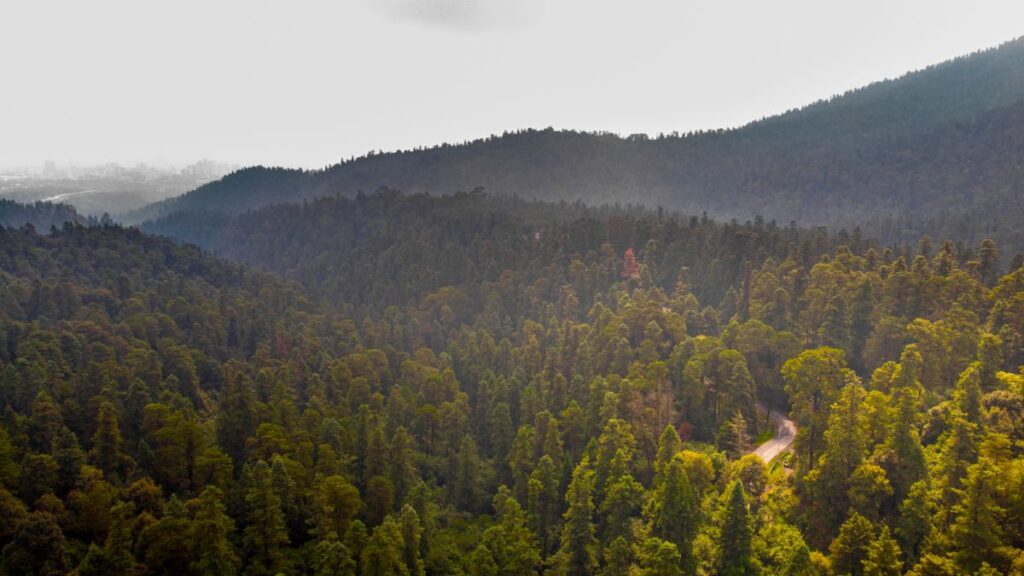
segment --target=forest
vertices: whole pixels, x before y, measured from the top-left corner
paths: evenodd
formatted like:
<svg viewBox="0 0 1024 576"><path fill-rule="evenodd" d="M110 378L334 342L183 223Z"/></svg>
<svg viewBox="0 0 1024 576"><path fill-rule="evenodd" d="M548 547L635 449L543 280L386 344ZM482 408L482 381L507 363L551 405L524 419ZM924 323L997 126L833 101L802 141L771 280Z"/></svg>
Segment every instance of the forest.
<svg viewBox="0 0 1024 576"><path fill-rule="evenodd" d="M1023 575L1024 550L1024 259L987 238L974 244L919 238L910 243L880 242L857 230L832 232L757 219L740 223L631 206L539 201L478 191L436 196L387 190L238 213L180 212L136 229L97 221L0 228L0 518L1 571L8 574L531 576L535 575ZM792 451L767 463L749 452L775 432L766 410L789 414L799 429Z"/></svg>
<svg viewBox="0 0 1024 576"><path fill-rule="evenodd" d="M865 234L888 244L915 244L922 235L976 244L991 238L1010 252L1024 251L1024 238L1017 224L1024 214L1020 191L1024 173L1019 151L1024 148L1024 37L1001 46L952 60L891 80L882 81L733 129L623 136L607 133L544 129L517 130L467 142L387 152L375 151L315 171L255 166L126 216L126 222L140 223L182 212L214 212L237 214L275 204L294 203L326 196L370 193L383 186L414 193L448 194L482 187L487 193L593 204L633 202L726 220L762 218L834 229L861 227Z"/></svg>

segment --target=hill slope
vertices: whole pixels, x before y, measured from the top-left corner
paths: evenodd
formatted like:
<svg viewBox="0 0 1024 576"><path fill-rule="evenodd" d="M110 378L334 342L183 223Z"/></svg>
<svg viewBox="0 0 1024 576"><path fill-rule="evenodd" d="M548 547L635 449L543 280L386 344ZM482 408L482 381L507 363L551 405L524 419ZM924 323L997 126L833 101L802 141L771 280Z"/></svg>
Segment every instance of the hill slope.
<svg viewBox="0 0 1024 576"><path fill-rule="evenodd" d="M1024 178L1019 157L1024 137L1024 38L993 49L957 59L732 130L649 138L550 130L528 130L456 145L365 156L317 172L253 167L132 215L137 222L184 210L237 213L261 206L389 186L411 192L442 193L483 187L490 192L551 199L640 202L695 213L706 211L719 218L749 218L759 214L776 221L851 227L863 222L885 242L907 240L888 232L897 229L914 236L923 231L973 242L985 235L995 235L1004 245L1019 248L1022 241L1010 231L1010 224L1023 210L1017 196ZM987 229L970 224L989 214Z"/></svg>

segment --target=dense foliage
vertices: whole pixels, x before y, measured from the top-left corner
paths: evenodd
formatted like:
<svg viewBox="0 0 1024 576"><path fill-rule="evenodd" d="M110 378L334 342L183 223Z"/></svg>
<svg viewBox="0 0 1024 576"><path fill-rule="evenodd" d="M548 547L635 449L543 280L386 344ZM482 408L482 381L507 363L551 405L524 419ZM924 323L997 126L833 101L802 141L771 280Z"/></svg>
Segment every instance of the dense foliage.
<svg viewBox="0 0 1024 576"><path fill-rule="evenodd" d="M449 193L483 187L491 193L598 204L606 202L636 202L722 218L748 219L758 215L781 222L852 228L859 224L865 232L887 243L913 242L924 234L976 244L989 236L1009 250L1024 250L1024 239L1016 224L1024 214L1020 200L1024 166L1019 160L1024 139L1024 38L998 48L964 57L889 81L885 81L736 129L652 137L530 129L457 145L368 155L313 172L260 167L244 170L135 214L137 222L187 210L238 213L254 208L336 194L349 195L388 186L411 192Z"/></svg>
<svg viewBox="0 0 1024 576"><path fill-rule="evenodd" d="M858 237L763 224L725 224L630 208L590 208L470 194L439 198L383 192L353 199L334 198L238 216L181 215L159 225L285 278L281 279L130 228L68 225L48 236L29 229L0 230L0 490L2 566L9 574L502 574L1020 574L1024 568L1024 313L1024 271L1013 261L1006 276L995 243L887 249ZM790 413L800 429L793 454L768 465L748 452L768 426L757 403Z"/></svg>
<svg viewBox="0 0 1024 576"><path fill-rule="evenodd" d="M55 226L60 227L66 222L79 222L86 223L87 219L79 216L73 207L65 204L58 204L46 202L36 202L32 204L25 204L5 199L0 199L0 227L21 227L25 225L29 225L39 230L45 231Z"/></svg>

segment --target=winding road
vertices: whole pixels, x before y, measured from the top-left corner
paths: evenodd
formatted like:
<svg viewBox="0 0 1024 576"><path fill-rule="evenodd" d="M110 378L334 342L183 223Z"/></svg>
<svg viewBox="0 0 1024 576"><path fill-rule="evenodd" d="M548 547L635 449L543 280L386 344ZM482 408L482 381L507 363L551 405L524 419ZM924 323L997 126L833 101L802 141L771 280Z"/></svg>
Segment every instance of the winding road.
<svg viewBox="0 0 1024 576"><path fill-rule="evenodd" d="M765 463L769 463L782 453L789 449L795 440L797 432L797 428L794 422L788 418L785 414L777 411L769 411L770 418L776 429L775 436L771 439L752 450L751 453L756 455L762 459ZM769 410L764 406L759 404L758 407L762 410Z"/></svg>

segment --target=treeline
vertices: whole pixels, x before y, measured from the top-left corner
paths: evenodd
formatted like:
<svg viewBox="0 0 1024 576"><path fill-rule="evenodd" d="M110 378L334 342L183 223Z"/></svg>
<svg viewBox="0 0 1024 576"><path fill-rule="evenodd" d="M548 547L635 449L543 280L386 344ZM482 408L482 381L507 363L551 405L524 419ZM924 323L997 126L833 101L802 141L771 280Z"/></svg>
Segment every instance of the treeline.
<svg viewBox="0 0 1024 576"><path fill-rule="evenodd" d="M12 227L19 228L26 225L31 226L38 230L47 231L52 227L60 227L67 222L75 222L85 224L95 224L95 220L79 216L73 207L66 204L43 202L37 202L29 204L20 203L12 200L0 199L0 227Z"/></svg>
<svg viewBox="0 0 1024 576"><path fill-rule="evenodd" d="M439 198L384 193L352 199L331 199L228 219L185 217L166 221L224 251L286 277L282 280L133 229L67 226L45 237L29 229L0 231L0 493L2 566L9 574L542 574L1018 574L1024 567L1024 377L1019 372L1024 321L1024 270L1006 264L992 241L971 249L949 243L888 251L863 238L756 223L724 224L626 208L594 209L468 194ZM747 454L765 427L754 402L789 410L801 429L793 455L770 466Z"/></svg>

